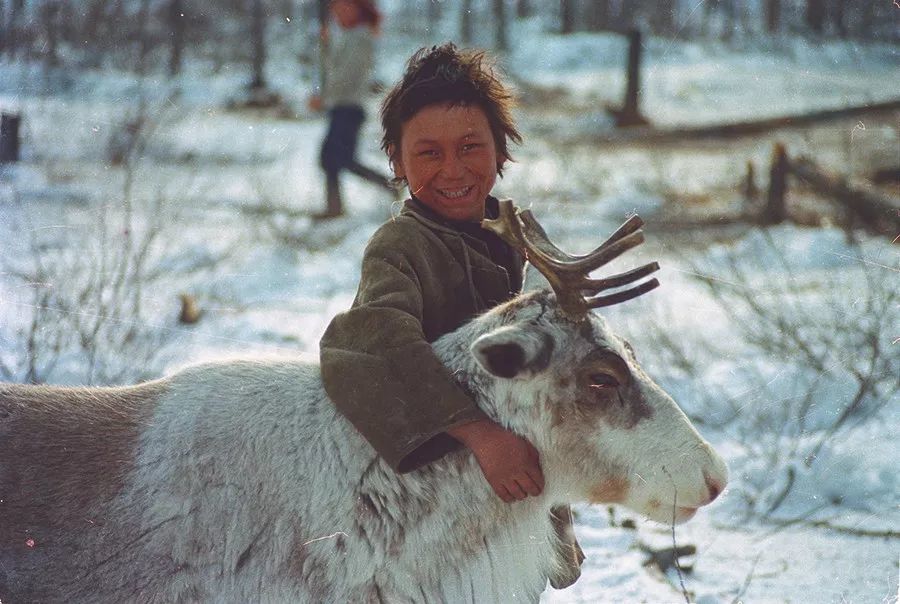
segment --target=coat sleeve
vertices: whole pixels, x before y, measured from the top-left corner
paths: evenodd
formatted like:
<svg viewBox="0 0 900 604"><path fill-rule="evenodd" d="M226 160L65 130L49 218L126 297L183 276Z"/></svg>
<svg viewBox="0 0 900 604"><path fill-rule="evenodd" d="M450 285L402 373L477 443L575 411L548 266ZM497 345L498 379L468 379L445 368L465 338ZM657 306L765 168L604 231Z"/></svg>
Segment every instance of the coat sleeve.
<svg viewBox="0 0 900 604"><path fill-rule="evenodd" d="M325 390L338 409L357 429L380 455L398 472L408 472L429 463L461 445L445 432L453 427L486 417L456 382L448 370L436 356L423 331L423 280L441 278L440 272L414 266L429 255L428 242L423 239L411 241L409 232L387 236L375 233L365 252L358 294L352 309L333 318L320 343L321 370Z"/></svg>

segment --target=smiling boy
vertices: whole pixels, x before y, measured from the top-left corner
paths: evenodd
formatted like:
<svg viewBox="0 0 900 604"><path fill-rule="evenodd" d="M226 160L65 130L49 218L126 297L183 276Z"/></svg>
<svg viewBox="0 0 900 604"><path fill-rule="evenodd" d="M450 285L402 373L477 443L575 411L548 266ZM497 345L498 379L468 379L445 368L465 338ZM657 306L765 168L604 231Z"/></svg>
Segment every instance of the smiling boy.
<svg viewBox="0 0 900 604"><path fill-rule="evenodd" d="M482 219L497 217L499 203L489 195L506 161L510 160L507 141L522 142L511 114L512 97L480 52L462 51L448 44L417 52L410 60L403 78L389 92L382 106L383 147L397 179L404 181L412 194L399 216L376 230L365 250L359 287L351 309L335 317L321 340L320 357L324 387L339 411L347 417L390 466L400 473L413 471L462 446L471 449L493 491L509 503L540 494L544 485L538 453L528 441L489 419L436 357L430 343L488 309L521 292L524 258L495 235L479 227ZM563 571L550 580L555 587L566 587L578 578L583 555L574 541L567 509L560 510Z"/></svg>

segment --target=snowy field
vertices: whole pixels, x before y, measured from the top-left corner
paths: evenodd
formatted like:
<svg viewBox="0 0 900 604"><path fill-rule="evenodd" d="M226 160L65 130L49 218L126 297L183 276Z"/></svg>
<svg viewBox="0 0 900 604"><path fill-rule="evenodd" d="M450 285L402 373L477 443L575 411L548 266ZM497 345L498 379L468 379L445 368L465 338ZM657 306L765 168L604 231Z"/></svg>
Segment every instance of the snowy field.
<svg viewBox="0 0 900 604"><path fill-rule="evenodd" d="M635 211L645 218L648 242L627 261L631 266L657 258L663 266L659 291L607 312L608 319L634 343L639 357L731 465L731 482L720 500L674 531L617 509L579 507L576 531L587 554L583 577L572 588L543 596L549 602L684 602L687 594L696 603L895 603L898 595L900 414L900 248L891 238L846 232L830 224L678 230L667 224L670 206L689 198L715 211L735 205L748 160L765 174L772 139L664 148L601 148L565 142L569 133L599 131L606 125L601 103L621 101L624 43L613 36L581 34L565 37L542 33L538 22L524 22L513 30L514 47L503 63L519 86L552 91L557 103L524 102L518 114L526 140L494 192L532 209L561 247L583 253ZM0 64L0 108L23 112L23 162L0 167L0 380L109 384L152 378L187 363L236 354L317 354L318 341L331 317L353 301L363 247L373 230L398 208L386 194L346 177L347 218L314 227L304 214L321 208L323 183L315 161L326 121L303 110L315 74L276 52L270 67L273 85L298 111L295 119L225 109L247 77L233 68L212 75L198 62L176 81L111 72L48 74L32 64ZM646 48L644 112L661 126L710 123L888 100L898 95L900 49L891 46L775 40L733 47L720 44L649 39ZM854 178L900 163L900 123L897 116L783 134L781 141ZM377 77L391 83L411 50L442 38L388 31L382 42ZM644 565L646 549L673 545L696 545L697 554L681 560L683 576ZM378 148L377 101L373 96L359 154L366 163L387 168ZM178 324L181 293L195 297L203 314L196 325ZM114 162L128 128L141 117L131 156Z"/></svg>

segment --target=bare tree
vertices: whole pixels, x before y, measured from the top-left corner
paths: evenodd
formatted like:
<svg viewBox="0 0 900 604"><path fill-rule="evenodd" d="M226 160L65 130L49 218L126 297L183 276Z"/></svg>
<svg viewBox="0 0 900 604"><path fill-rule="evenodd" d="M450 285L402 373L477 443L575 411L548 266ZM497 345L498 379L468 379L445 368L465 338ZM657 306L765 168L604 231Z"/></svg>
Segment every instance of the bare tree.
<svg viewBox="0 0 900 604"><path fill-rule="evenodd" d="M532 10L530 4L528 0L516 0L516 18L526 18L531 16Z"/></svg>
<svg viewBox="0 0 900 604"><path fill-rule="evenodd" d="M429 0L427 4L427 21L429 30L434 31L441 18L441 3L434 0Z"/></svg>
<svg viewBox="0 0 900 604"><path fill-rule="evenodd" d="M463 44L467 45L471 44L473 35L472 26L472 4L471 0L463 0L461 5L460 22L460 38Z"/></svg>
<svg viewBox="0 0 900 604"><path fill-rule="evenodd" d="M675 27L675 22L676 0L658 0L650 13L650 24L654 32L660 35L670 35L674 33Z"/></svg>
<svg viewBox="0 0 900 604"><path fill-rule="evenodd" d="M59 61L58 52L60 3L56 0L46 0L40 8L40 18L46 41L44 53L44 58L45 64L52 67L58 65Z"/></svg>
<svg viewBox="0 0 900 604"><path fill-rule="evenodd" d="M185 29L182 0L169 0L169 7L168 16L170 41L171 39L169 62L169 75L174 76L180 73L182 62Z"/></svg>
<svg viewBox="0 0 900 604"><path fill-rule="evenodd" d="M826 14L826 7L825 0L806 0L805 15L806 24L813 33L818 34L823 34L824 30Z"/></svg>
<svg viewBox="0 0 900 604"><path fill-rule="evenodd" d="M505 13L505 0L493 0L493 9L495 25L495 47L500 51L504 52L508 50L507 21Z"/></svg>
<svg viewBox="0 0 900 604"><path fill-rule="evenodd" d="M572 33L574 30L575 10L572 0L560 0L560 21L561 33L566 34Z"/></svg>
<svg viewBox="0 0 900 604"><path fill-rule="evenodd" d="M586 18L588 28L592 31L599 31L611 29L612 25L611 20L611 11L610 0L596 0L587 4L587 14Z"/></svg>
<svg viewBox="0 0 900 604"><path fill-rule="evenodd" d="M765 15L766 29L769 33L774 34L780 30L781 16L782 7L781 4L781 0L765 0Z"/></svg>

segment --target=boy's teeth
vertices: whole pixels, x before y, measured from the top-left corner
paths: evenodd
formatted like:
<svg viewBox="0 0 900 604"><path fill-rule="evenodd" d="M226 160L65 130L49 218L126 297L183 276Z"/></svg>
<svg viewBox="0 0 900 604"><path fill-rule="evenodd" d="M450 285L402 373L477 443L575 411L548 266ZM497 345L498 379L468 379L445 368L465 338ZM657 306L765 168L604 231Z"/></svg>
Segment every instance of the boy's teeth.
<svg viewBox="0 0 900 604"><path fill-rule="evenodd" d="M441 193L445 196L451 198L459 198L464 196L469 192L470 187L464 187L466 188L455 190L441 190Z"/></svg>

